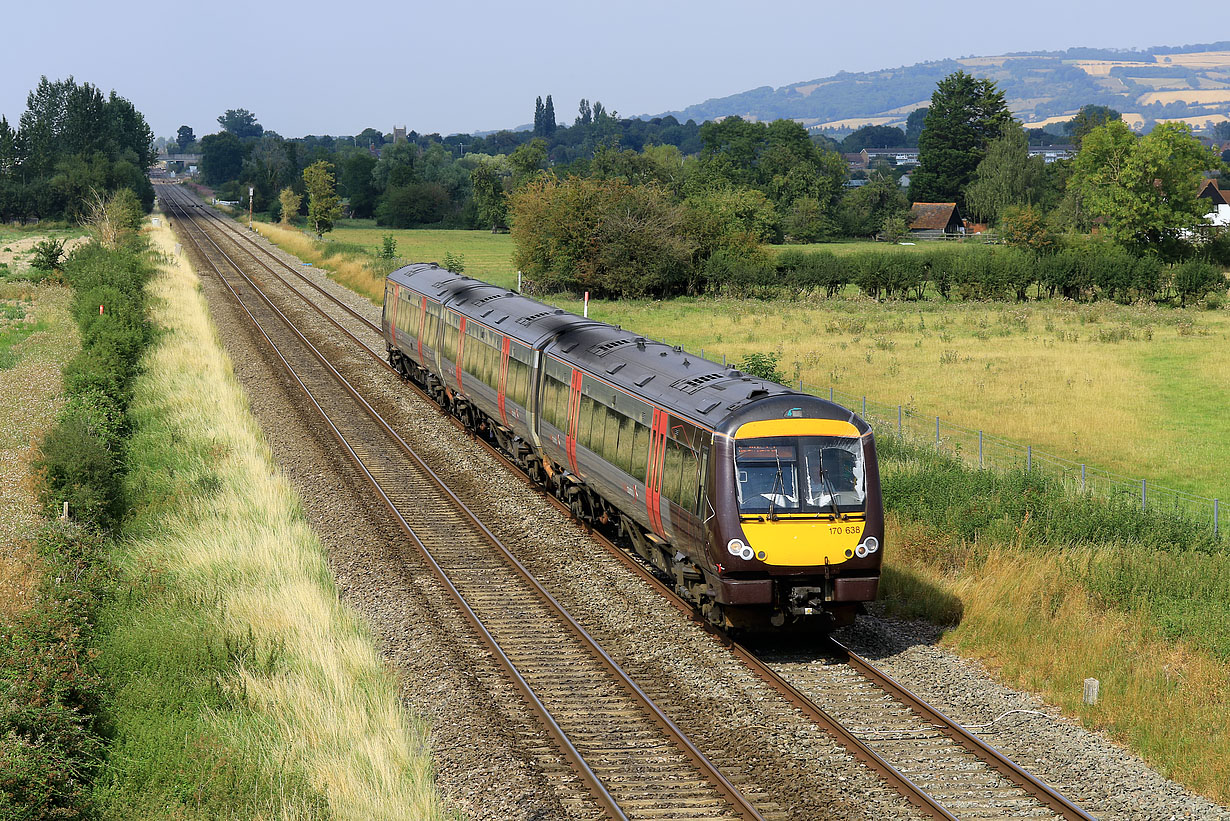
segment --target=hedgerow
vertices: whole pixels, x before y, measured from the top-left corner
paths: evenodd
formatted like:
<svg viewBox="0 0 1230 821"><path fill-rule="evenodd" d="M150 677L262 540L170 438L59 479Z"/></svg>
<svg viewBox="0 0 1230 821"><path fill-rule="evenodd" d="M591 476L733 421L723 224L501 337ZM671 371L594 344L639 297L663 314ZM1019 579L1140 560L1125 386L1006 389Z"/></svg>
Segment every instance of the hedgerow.
<svg viewBox="0 0 1230 821"><path fill-rule="evenodd" d="M826 252L782 251L776 258L775 270L768 274L751 265L742 270L726 263L707 277L715 291L725 283L741 284L746 292L769 290L832 297L851 284L873 299L922 299L930 289L945 299L997 300L1060 297L1077 301L1113 300L1124 304L1140 301L1176 302L1185 306L1226 290L1226 278L1215 265L1199 259L1165 268L1155 257L1135 257L1117 246L1102 243L1040 255L1014 247L946 248L909 253L874 250L839 256Z"/></svg>
<svg viewBox="0 0 1230 821"><path fill-rule="evenodd" d="M95 614L111 580L104 548L109 533L119 526L124 514L123 483L128 404L140 357L151 337L143 288L153 271L146 249L133 237L124 248L106 249L95 243L82 247L62 265L64 280L74 288L73 315L81 331L82 349L64 370L67 400L57 423L43 438L34 465L39 481L39 497L51 519L37 539L43 577L35 606L0 623L0 817L24 819L83 818L91 815L91 783L105 752L100 715L105 688L89 662ZM56 519L67 503L68 519Z"/></svg>

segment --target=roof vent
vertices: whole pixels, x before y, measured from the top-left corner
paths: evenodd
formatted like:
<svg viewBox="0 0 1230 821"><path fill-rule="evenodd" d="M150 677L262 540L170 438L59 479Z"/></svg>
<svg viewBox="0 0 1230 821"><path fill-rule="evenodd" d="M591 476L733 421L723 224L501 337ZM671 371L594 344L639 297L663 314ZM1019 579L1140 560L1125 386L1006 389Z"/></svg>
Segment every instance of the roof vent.
<svg viewBox="0 0 1230 821"><path fill-rule="evenodd" d="M698 407L698 411L702 414L708 414L720 405L719 401L714 400L714 401Z"/></svg>
<svg viewBox="0 0 1230 821"><path fill-rule="evenodd" d="M639 387L643 387L650 381L655 378L656 374L649 374L635 381L635 384Z"/></svg>
<svg viewBox="0 0 1230 821"><path fill-rule="evenodd" d="M543 311L520 318L517 320L517 324L528 327L532 323L538 320L546 317L552 315L551 309L546 311Z"/></svg>
<svg viewBox="0 0 1230 821"><path fill-rule="evenodd" d="M597 356L601 357L618 348L634 342L634 338L628 337L606 341L593 346L588 350Z"/></svg>
<svg viewBox="0 0 1230 821"><path fill-rule="evenodd" d="M721 372L715 373L704 374L693 377L677 380L669 386L690 395L696 393L706 384L726 377Z"/></svg>

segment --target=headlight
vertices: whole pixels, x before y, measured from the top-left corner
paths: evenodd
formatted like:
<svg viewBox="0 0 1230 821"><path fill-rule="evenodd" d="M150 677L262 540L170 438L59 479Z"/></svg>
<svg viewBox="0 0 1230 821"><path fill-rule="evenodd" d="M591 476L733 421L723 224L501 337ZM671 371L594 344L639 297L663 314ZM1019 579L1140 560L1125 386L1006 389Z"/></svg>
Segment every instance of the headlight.
<svg viewBox="0 0 1230 821"><path fill-rule="evenodd" d="M855 555L859 558L865 558L868 554L868 550L864 544L859 544L855 549Z"/></svg>
<svg viewBox="0 0 1230 821"><path fill-rule="evenodd" d="M748 561L752 560L755 556L755 551L749 546L744 546L741 551L740 556L743 560Z"/></svg>
<svg viewBox="0 0 1230 821"><path fill-rule="evenodd" d="M740 556L745 548L746 546L740 539L731 539L727 545L728 552L734 556Z"/></svg>
<svg viewBox="0 0 1230 821"><path fill-rule="evenodd" d="M863 544L865 547L868 554L876 552L879 547L879 542L877 538L873 536L869 536L864 540Z"/></svg>

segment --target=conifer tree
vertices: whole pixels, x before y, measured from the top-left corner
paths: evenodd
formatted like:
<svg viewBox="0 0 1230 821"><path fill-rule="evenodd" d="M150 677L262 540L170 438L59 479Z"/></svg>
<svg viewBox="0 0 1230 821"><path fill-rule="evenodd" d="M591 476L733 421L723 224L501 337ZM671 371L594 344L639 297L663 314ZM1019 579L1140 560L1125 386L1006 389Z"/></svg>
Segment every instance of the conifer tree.
<svg viewBox="0 0 1230 821"><path fill-rule="evenodd" d="M1003 94L993 81L974 77L961 70L941 80L931 98L931 102L919 140L919 168L911 177L910 192L911 200L926 202L956 202L964 209L964 191L973 179L975 171L985 155L989 143L999 136L1012 119Z"/></svg>
<svg viewBox="0 0 1230 821"><path fill-rule="evenodd" d="M549 136L553 134L557 127L557 123L551 94L547 94L545 103L543 117L543 136Z"/></svg>

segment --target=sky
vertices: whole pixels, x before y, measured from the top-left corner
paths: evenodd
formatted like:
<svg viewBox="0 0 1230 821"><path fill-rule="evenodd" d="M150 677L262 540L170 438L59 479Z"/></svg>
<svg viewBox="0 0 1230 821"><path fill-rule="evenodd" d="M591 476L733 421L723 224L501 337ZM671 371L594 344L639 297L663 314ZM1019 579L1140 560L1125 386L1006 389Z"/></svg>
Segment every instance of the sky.
<svg viewBox="0 0 1230 821"><path fill-rule="evenodd" d="M171 137L186 123L200 136L220 130L216 118L227 109L247 108L267 128L287 137L311 134L353 135L369 126L390 133L395 123L423 133L464 133L510 128L532 121L535 97L552 94L558 121L571 125L579 99L597 100L623 116L655 114L765 85L775 87L845 72L867 71L947 58L1086 46L1129 49L1230 39L1230 13L1216 3L1168 2L1162 15L1156 0L953 4L880 0L876 2L677 0L465 2L261 2L169 3L61 0L54 3L4 3L5 44L0 50L0 113L15 125L41 75L54 80L70 76L131 99L159 137Z"/></svg>

